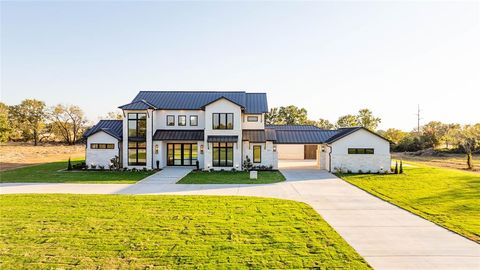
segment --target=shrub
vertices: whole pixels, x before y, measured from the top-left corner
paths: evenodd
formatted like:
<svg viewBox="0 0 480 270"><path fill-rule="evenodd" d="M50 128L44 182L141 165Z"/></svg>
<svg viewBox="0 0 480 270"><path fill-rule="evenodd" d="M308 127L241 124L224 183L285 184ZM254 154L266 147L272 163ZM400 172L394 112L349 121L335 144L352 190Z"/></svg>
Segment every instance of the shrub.
<svg viewBox="0 0 480 270"><path fill-rule="evenodd" d="M110 165L110 169L116 169L116 170L120 169L120 161L119 156L116 155L114 158L110 159L111 164Z"/></svg>
<svg viewBox="0 0 480 270"><path fill-rule="evenodd" d="M363 174L363 171L362 170L358 170L358 174Z"/></svg>
<svg viewBox="0 0 480 270"><path fill-rule="evenodd" d="M72 169L71 159L69 157L68 162L67 170L69 171L73 170Z"/></svg>
<svg viewBox="0 0 480 270"><path fill-rule="evenodd" d="M400 166L399 173L402 174L403 174L403 160L400 161Z"/></svg>
<svg viewBox="0 0 480 270"><path fill-rule="evenodd" d="M80 162L82 163L73 164L72 167L73 170L80 170L87 169L87 166L85 162Z"/></svg>
<svg viewBox="0 0 480 270"><path fill-rule="evenodd" d="M104 169L105 171L105 166L99 165L99 167L98 165L99 169L103 171Z"/></svg>
<svg viewBox="0 0 480 270"><path fill-rule="evenodd" d="M243 163L243 167L245 171L250 171L252 169L253 165L249 157L247 155Z"/></svg>
<svg viewBox="0 0 480 270"><path fill-rule="evenodd" d="M97 167L97 165L93 164L91 164L90 167L90 169L95 170Z"/></svg>
<svg viewBox="0 0 480 270"><path fill-rule="evenodd" d="M399 173L398 168L398 161L396 161L395 166L394 173L397 174Z"/></svg>

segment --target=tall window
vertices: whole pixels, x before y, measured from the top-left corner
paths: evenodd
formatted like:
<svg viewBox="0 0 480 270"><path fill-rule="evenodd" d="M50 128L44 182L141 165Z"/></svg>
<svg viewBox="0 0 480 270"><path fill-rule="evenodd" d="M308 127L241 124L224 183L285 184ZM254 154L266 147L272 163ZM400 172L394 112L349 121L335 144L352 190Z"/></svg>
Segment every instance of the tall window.
<svg viewBox="0 0 480 270"><path fill-rule="evenodd" d="M129 113L128 116L128 164L134 166L142 166L146 165L146 113Z"/></svg>
<svg viewBox="0 0 480 270"><path fill-rule="evenodd" d="M129 141L128 146L128 161L129 165L138 166L142 166L146 165L146 142L133 142Z"/></svg>
<svg viewBox="0 0 480 270"><path fill-rule="evenodd" d="M166 118L167 126L175 126L175 116L173 115L167 115Z"/></svg>
<svg viewBox="0 0 480 270"><path fill-rule="evenodd" d="M213 113L212 122L213 120L213 129L233 129L233 113Z"/></svg>
<svg viewBox="0 0 480 270"><path fill-rule="evenodd" d="M213 150L212 163L214 167L233 167L233 143L212 143L213 146Z"/></svg>
<svg viewBox="0 0 480 270"><path fill-rule="evenodd" d="M374 154L374 148L348 148L348 154Z"/></svg>
<svg viewBox="0 0 480 270"><path fill-rule="evenodd" d="M256 163L261 163L261 147L263 146L258 145L254 145L253 148L253 162Z"/></svg>
<svg viewBox="0 0 480 270"><path fill-rule="evenodd" d="M146 136L146 114L144 113L129 113L128 116L128 137L143 138L147 137Z"/></svg>
<svg viewBox="0 0 480 270"><path fill-rule="evenodd" d="M191 115L190 118L190 126L198 126L198 116L196 115Z"/></svg>
<svg viewBox="0 0 480 270"><path fill-rule="evenodd" d="M179 115L178 118L178 125L181 126L186 126L186 116L184 115Z"/></svg>

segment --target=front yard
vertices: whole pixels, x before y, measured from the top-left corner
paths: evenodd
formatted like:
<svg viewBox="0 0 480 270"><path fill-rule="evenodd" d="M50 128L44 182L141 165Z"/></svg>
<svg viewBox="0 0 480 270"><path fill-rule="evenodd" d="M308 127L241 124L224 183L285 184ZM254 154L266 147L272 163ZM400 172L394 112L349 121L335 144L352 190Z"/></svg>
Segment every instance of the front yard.
<svg viewBox="0 0 480 270"><path fill-rule="evenodd" d="M417 163L408 163L413 166L404 166L404 174L379 175L375 174L352 175L337 175L345 180L383 199L399 206L475 241L480 243L480 177L478 173L449 169L433 167Z"/></svg>
<svg viewBox="0 0 480 270"><path fill-rule="evenodd" d="M258 171L258 179L249 179L249 172L243 171L238 171L234 172L228 171L216 171L212 172L198 171L193 171L176 183L179 184L263 184L274 183L278 182L285 181L285 177L281 173L280 171Z"/></svg>
<svg viewBox="0 0 480 270"><path fill-rule="evenodd" d="M52 268L110 269L127 268L131 269L160 268L220 268L224 269L249 268L314 268L331 269L335 268L362 269L370 267L311 207L303 203L276 199L243 197L187 196L64 195L1 195L0 200L0 269Z"/></svg>
<svg viewBox="0 0 480 270"><path fill-rule="evenodd" d="M125 172L121 171L62 171L67 168L67 161L61 161L59 162L55 162L4 171L0 171L0 183L19 183L23 182L52 183L121 183L123 184L134 183L150 175L155 172L149 171L143 171L133 172L129 171ZM73 164L81 162L81 160L77 161L72 161Z"/></svg>

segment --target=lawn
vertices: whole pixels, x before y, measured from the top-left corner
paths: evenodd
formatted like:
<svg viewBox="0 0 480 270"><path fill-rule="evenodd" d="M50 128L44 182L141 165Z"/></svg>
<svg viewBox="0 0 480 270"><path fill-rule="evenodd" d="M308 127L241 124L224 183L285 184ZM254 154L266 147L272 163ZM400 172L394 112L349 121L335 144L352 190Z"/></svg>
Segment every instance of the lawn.
<svg viewBox="0 0 480 270"><path fill-rule="evenodd" d="M466 158L466 154L439 153L442 155L440 156L419 156L402 153L393 153L392 158L399 160L409 161L437 167L452 168L462 170L467 170ZM474 171L480 174L480 155L475 153L472 157L472 161L474 165Z"/></svg>
<svg viewBox="0 0 480 270"><path fill-rule="evenodd" d="M36 182L67 183L134 183L144 178L153 173L144 171L136 172L110 171L58 171L67 168L67 161L61 161L20 168L0 172L0 183L11 182ZM71 162L73 163L82 162L80 161Z"/></svg>
<svg viewBox="0 0 480 270"><path fill-rule="evenodd" d="M309 205L293 201L265 198L214 196L137 196L115 195L4 195L0 196L0 269L54 268L109 269L127 268L131 269L159 268L232 269L315 268L330 269L334 268L365 269L370 267Z"/></svg>
<svg viewBox="0 0 480 270"><path fill-rule="evenodd" d="M475 241L480 243L480 175L476 173L450 169L433 167L417 163L411 163L413 167L404 166L404 174L379 175L375 174L351 175L338 175L343 179L383 199L399 206Z"/></svg>
<svg viewBox="0 0 480 270"><path fill-rule="evenodd" d="M285 181L285 177L281 173L280 171L258 171L258 179L253 180L249 178L249 172L241 171L232 172L230 171L216 171L212 172L198 171L193 171L176 183L180 184L261 184L274 183L278 182Z"/></svg>

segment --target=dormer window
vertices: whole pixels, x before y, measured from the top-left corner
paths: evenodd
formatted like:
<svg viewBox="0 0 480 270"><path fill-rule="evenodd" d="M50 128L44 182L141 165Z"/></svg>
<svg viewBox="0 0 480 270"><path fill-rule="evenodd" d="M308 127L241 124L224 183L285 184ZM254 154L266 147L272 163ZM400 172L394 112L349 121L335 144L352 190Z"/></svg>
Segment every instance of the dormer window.
<svg viewBox="0 0 480 270"><path fill-rule="evenodd" d="M215 129L233 129L233 113L213 113L212 116L213 116L212 119L213 124L212 128Z"/></svg>

